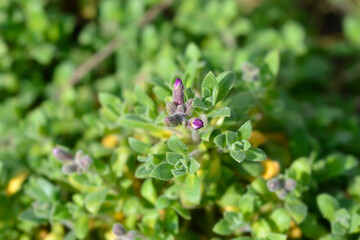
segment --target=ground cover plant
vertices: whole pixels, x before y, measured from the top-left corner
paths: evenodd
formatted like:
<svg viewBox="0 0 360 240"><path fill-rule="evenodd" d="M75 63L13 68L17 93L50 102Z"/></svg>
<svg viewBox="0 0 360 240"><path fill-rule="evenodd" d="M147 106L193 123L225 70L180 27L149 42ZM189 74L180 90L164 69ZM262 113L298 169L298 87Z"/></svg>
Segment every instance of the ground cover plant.
<svg viewBox="0 0 360 240"><path fill-rule="evenodd" d="M48 240L97 239L160 239L229 239L236 240L259 239L319 239L323 240L360 239L360 147L360 67L360 10L358 1L307 1L167 0L81 0L72 4L59 0L1 0L0 5L0 186L0 239L44 239Z"/></svg>

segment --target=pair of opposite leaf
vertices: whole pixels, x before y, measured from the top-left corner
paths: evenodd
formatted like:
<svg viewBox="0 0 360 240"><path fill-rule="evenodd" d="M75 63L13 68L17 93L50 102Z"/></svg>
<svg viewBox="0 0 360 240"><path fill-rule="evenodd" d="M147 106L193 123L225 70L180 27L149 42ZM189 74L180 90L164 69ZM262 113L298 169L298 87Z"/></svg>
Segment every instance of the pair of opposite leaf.
<svg viewBox="0 0 360 240"><path fill-rule="evenodd" d="M164 118L164 124L169 127L176 127L180 125L193 128L193 129L197 130L203 127L203 121L198 118L192 118L188 120L188 117L191 117L194 109L193 102L193 98L189 99L185 104L184 99L184 86L180 78L176 78L174 85L172 102L168 102L166 105L166 109L169 115Z"/></svg>

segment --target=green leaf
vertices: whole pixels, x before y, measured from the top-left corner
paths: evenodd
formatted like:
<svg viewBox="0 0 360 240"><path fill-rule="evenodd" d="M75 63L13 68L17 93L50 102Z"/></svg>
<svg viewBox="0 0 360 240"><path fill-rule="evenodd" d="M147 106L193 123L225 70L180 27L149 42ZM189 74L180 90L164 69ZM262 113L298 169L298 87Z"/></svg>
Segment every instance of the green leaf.
<svg viewBox="0 0 360 240"><path fill-rule="evenodd" d="M150 176L150 174L153 169L154 168L148 168L147 169L146 164L142 164L136 169L135 173L135 177L140 179L144 179Z"/></svg>
<svg viewBox="0 0 360 240"><path fill-rule="evenodd" d="M189 167L188 169L190 174L194 174L200 167L200 163L193 158L190 158L190 162Z"/></svg>
<svg viewBox="0 0 360 240"><path fill-rule="evenodd" d="M207 105L200 99L201 98L195 97L193 101L193 104L194 108L198 108L206 110L208 110L208 109Z"/></svg>
<svg viewBox="0 0 360 240"><path fill-rule="evenodd" d="M201 139L204 141L209 142L210 140L210 138L212 134L216 129L216 128L212 126L207 128L206 128L199 133L201 134L199 134Z"/></svg>
<svg viewBox="0 0 360 240"><path fill-rule="evenodd" d="M173 210L174 210L182 217L187 220L190 220L191 218L191 216L188 211L181 206L179 202L176 202L171 206Z"/></svg>
<svg viewBox="0 0 360 240"><path fill-rule="evenodd" d="M200 203L201 197L201 182L198 176L194 174L195 175L188 174L185 181L180 195L183 203L187 204L189 203L194 205L198 205Z"/></svg>
<svg viewBox="0 0 360 240"><path fill-rule="evenodd" d="M156 210L159 210L167 208L170 204L170 202L165 196L161 196L158 198L157 199L155 206Z"/></svg>
<svg viewBox="0 0 360 240"><path fill-rule="evenodd" d="M129 140L129 144L132 149L140 153L147 154L145 153L150 153L150 150L151 146L136 139L132 137L130 137Z"/></svg>
<svg viewBox="0 0 360 240"><path fill-rule="evenodd" d="M250 120L249 120L243 124L239 129L237 132L239 140L240 139L244 139L246 140L250 138L252 133L252 125Z"/></svg>
<svg viewBox="0 0 360 240"><path fill-rule="evenodd" d="M310 179L311 171L311 167L310 162L308 158L302 157L303 158L296 159L291 165L289 169L289 177L293 178L295 180L299 183L303 185L307 185L309 183Z"/></svg>
<svg viewBox="0 0 360 240"><path fill-rule="evenodd" d="M291 217L287 211L283 208L277 208L271 213L270 218L275 225L278 231L281 232L286 232L290 228L291 218Z"/></svg>
<svg viewBox="0 0 360 240"><path fill-rule="evenodd" d="M351 222L350 226L349 233L353 234L354 233L359 233L360 231L360 214L359 216L358 212L353 211L352 213L351 211Z"/></svg>
<svg viewBox="0 0 360 240"><path fill-rule="evenodd" d="M156 190L153 184L152 179L147 179L142 185L140 191L141 195L147 200L151 203L155 205L157 199L157 195Z"/></svg>
<svg viewBox="0 0 360 240"><path fill-rule="evenodd" d="M159 164L151 171L150 175L151 177L165 181L172 179L174 177L171 171L173 168L173 166L169 164L164 162Z"/></svg>
<svg viewBox="0 0 360 240"><path fill-rule="evenodd" d="M42 224L47 222L49 220L40 217L35 214L33 209L29 209L31 208L27 209L20 214L18 218L21 220L26 221L28 221L37 224Z"/></svg>
<svg viewBox="0 0 360 240"><path fill-rule="evenodd" d="M323 193L325 194L319 194L317 197L317 204L323 217L330 221L332 221L335 217L335 213L339 208L340 207L339 203L336 198L332 197L331 195L327 194Z"/></svg>
<svg viewBox="0 0 360 240"><path fill-rule="evenodd" d="M184 93L186 97L187 101L188 100L195 97L195 95L192 89L190 88L186 88L184 91Z"/></svg>
<svg viewBox="0 0 360 240"><path fill-rule="evenodd" d="M93 214L97 214L107 195L108 191L108 189L100 189L100 190L93 192L87 194L85 198L85 206L87 210Z"/></svg>
<svg viewBox="0 0 360 240"><path fill-rule="evenodd" d="M246 160L253 161L263 161L267 159L267 157L265 153L262 149L258 148L254 148L252 147L245 152L246 156Z"/></svg>
<svg viewBox="0 0 360 240"><path fill-rule="evenodd" d="M134 93L135 91L136 100L141 103L144 107L148 106L152 109L155 109L155 104L153 100L138 86L137 87L136 85Z"/></svg>
<svg viewBox="0 0 360 240"><path fill-rule="evenodd" d="M315 177L318 181L322 181L334 178L345 174L352 169L353 169L359 165L357 159L354 157L350 155L346 155L335 153L337 154L332 154L327 157L324 159L318 161L314 164L313 169Z"/></svg>
<svg viewBox="0 0 360 240"><path fill-rule="evenodd" d="M223 107L225 108L221 108L213 110L212 111L208 113L208 117L212 118L223 117L230 117L231 115L231 109L228 107Z"/></svg>
<svg viewBox="0 0 360 240"><path fill-rule="evenodd" d="M331 223L331 232L334 234L339 235L343 235L347 234L350 228L351 215L350 214L347 209L339 209L335 214L335 218Z"/></svg>
<svg viewBox="0 0 360 240"><path fill-rule="evenodd" d="M285 206L287 210L296 223L299 224L306 218L307 212L307 207L304 203L297 199L286 199L285 204Z"/></svg>
<svg viewBox="0 0 360 240"><path fill-rule="evenodd" d="M75 233L77 237L77 238L82 239L86 237L89 231L89 220L87 215L85 214L80 214L75 220Z"/></svg>
<svg viewBox="0 0 360 240"><path fill-rule="evenodd" d="M161 133L167 129L160 127L159 127L151 123L149 123L142 121L137 120L129 118L121 117L116 122L118 125L127 129L143 129L152 133Z"/></svg>
<svg viewBox="0 0 360 240"><path fill-rule="evenodd" d="M224 98L230 91L235 83L236 77L235 73L230 71L226 71L217 76L217 78L216 79L219 85L219 92L217 98L217 102Z"/></svg>
<svg viewBox="0 0 360 240"><path fill-rule="evenodd" d="M226 219L222 219L216 223L212 230L217 234L224 236L225 236L229 235L233 233L233 230L230 229L230 223L225 220Z"/></svg>
<svg viewBox="0 0 360 240"><path fill-rule="evenodd" d="M278 50L274 50L270 52L265 56L265 62L268 66L270 70L270 72L274 75L272 76L277 76L279 69L280 61L279 52Z"/></svg>
<svg viewBox="0 0 360 240"><path fill-rule="evenodd" d="M226 148L226 138L225 134L221 134L217 136L214 139L214 143L219 147L223 149Z"/></svg>
<svg viewBox="0 0 360 240"><path fill-rule="evenodd" d="M169 164L174 165L181 159L183 159L183 156L180 154L175 153L171 152L167 152L166 155L166 159Z"/></svg>
<svg viewBox="0 0 360 240"><path fill-rule="evenodd" d="M192 42L188 44L185 50L185 54L189 59L198 60L201 56L201 52L197 45L194 43Z"/></svg>
<svg viewBox="0 0 360 240"><path fill-rule="evenodd" d="M227 146L231 146L237 139L237 134L235 132L231 131L226 131L225 136L226 134L226 142Z"/></svg>
<svg viewBox="0 0 360 240"><path fill-rule="evenodd" d="M180 154L185 155L187 154L188 148L174 133L169 139L167 145L168 143L168 147L173 151Z"/></svg>
<svg viewBox="0 0 360 240"><path fill-rule="evenodd" d="M219 87L219 85L217 81L216 80L216 76L210 71L205 77L203 81L201 86L202 92L202 97L205 98L209 97L211 95L206 95L204 90L207 89L211 90L214 89L218 89Z"/></svg>
<svg viewBox="0 0 360 240"><path fill-rule="evenodd" d="M113 115L114 119L115 119L120 116L122 109L122 101L117 97L108 93L100 93L99 96L99 101L102 107L107 108Z"/></svg>
<svg viewBox="0 0 360 240"><path fill-rule="evenodd" d="M237 151L231 150L230 153L231 157L235 160L240 163L245 160L246 156L246 154L242 151L241 150Z"/></svg>

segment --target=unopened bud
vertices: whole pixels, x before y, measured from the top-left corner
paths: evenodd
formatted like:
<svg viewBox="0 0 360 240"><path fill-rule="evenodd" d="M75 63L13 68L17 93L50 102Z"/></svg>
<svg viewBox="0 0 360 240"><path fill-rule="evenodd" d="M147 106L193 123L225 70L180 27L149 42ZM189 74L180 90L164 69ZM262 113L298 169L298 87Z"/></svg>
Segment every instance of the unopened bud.
<svg viewBox="0 0 360 240"><path fill-rule="evenodd" d="M267 181L267 186L269 190L269 191L274 192L275 192L281 189L282 187L282 181L278 178L274 178Z"/></svg>
<svg viewBox="0 0 360 240"><path fill-rule="evenodd" d="M164 122L165 126L170 127L175 127L179 125L178 120L176 116L167 116L164 118Z"/></svg>
<svg viewBox="0 0 360 240"><path fill-rule="evenodd" d="M194 108L193 104L193 100L192 98L188 100L185 105L185 113L187 116L191 116L193 112Z"/></svg>
<svg viewBox="0 0 360 240"><path fill-rule="evenodd" d="M182 125L182 126L186 126L188 122L187 118L183 115L177 115L178 123Z"/></svg>
<svg viewBox="0 0 360 240"><path fill-rule="evenodd" d="M74 158L74 156L70 153L66 151L59 148L54 148L53 151L53 155L58 159L65 162L69 162L73 160Z"/></svg>
<svg viewBox="0 0 360 240"><path fill-rule="evenodd" d="M184 86L180 78L177 78L174 84L173 97L172 102L176 105L180 105L184 104Z"/></svg>
<svg viewBox="0 0 360 240"><path fill-rule="evenodd" d="M88 170L91 165L93 161L90 157L91 156L86 155L81 157L80 158L75 160L75 161L82 170Z"/></svg>
<svg viewBox="0 0 360 240"><path fill-rule="evenodd" d="M280 189L280 190L276 192L276 194L280 200L281 198L282 200L286 198L287 192L285 189Z"/></svg>
<svg viewBox="0 0 360 240"><path fill-rule="evenodd" d="M203 125L204 125L202 120L198 118L194 118L190 120L190 125L193 129L197 130L203 127Z"/></svg>
<svg viewBox="0 0 360 240"><path fill-rule="evenodd" d="M127 232L125 228L122 224L116 223L114 223L113 226L112 230L115 235L121 237L119 236L124 236L126 233Z"/></svg>
<svg viewBox="0 0 360 240"><path fill-rule="evenodd" d="M288 178L290 179L285 179L285 188L287 191L291 191L295 189L297 184L297 183L294 179Z"/></svg>
<svg viewBox="0 0 360 240"><path fill-rule="evenodd" d="M134 231L130 231L126 234L126 238L124 239L129 240L135 240L137 235L138 234Z"/></svg>
<svg viewBox="0 0 360 240"><path fill-rule="evenodd" d="M76 172L78 169L78 165L75 163L71 163L64 165L62 168L62 172L65 174L70 174Z"/></svg>
<svg viewBox="0 0 360 240"><path fill-rule="evenodd" d="M167 102L166 104L166 108L167 112L169 115L173 115L176 111L177 109L176 105L172 102Z"/></svg>

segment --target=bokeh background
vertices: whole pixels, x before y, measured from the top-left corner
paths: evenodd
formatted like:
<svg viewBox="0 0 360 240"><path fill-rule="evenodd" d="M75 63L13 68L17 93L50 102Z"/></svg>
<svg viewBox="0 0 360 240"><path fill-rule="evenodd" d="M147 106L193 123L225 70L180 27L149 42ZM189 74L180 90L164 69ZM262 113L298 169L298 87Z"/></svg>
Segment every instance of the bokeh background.
<svg viewBox="0 0 360 240"><path fill-rule="evenodd" d="M217 73L227 70L235 71L240 82L242 65L246 60L255 63L261 60L267 52L276 49L280 52L281 61L279 74L273 95L264 106L274 114L268 118L284 127L280 130L291 137L289 148L293 157L308 155L316 147L320 155L340 151L360 157L360 0L182 0L168 1L152 0L0 0L0 188L0 239L63 239L64 229L40 223L30 223L19 216L39 198L48 198L69 197L67 192L60 192L58 186L66 185L61 179L61 171L54 171L54 159L48 159L52 148L58 144L74 148L85 148L95 156L104 156L109 153L103 134L98 128L98 92L108 92L125 99L134 99L132 88L136 85L144 86L155 77L167 79L179 73L196 78L204 76L204 72L211 70ZM231 104L236 108L238 101L251 106L256 103L248 95L237 95ZM351 191L356 197L360 197L359 180ZM263 130L272 130L275 124L262 124ZM89 239L103 239L95 230ZM90 58L94 62L83 65Z"/></svg>

